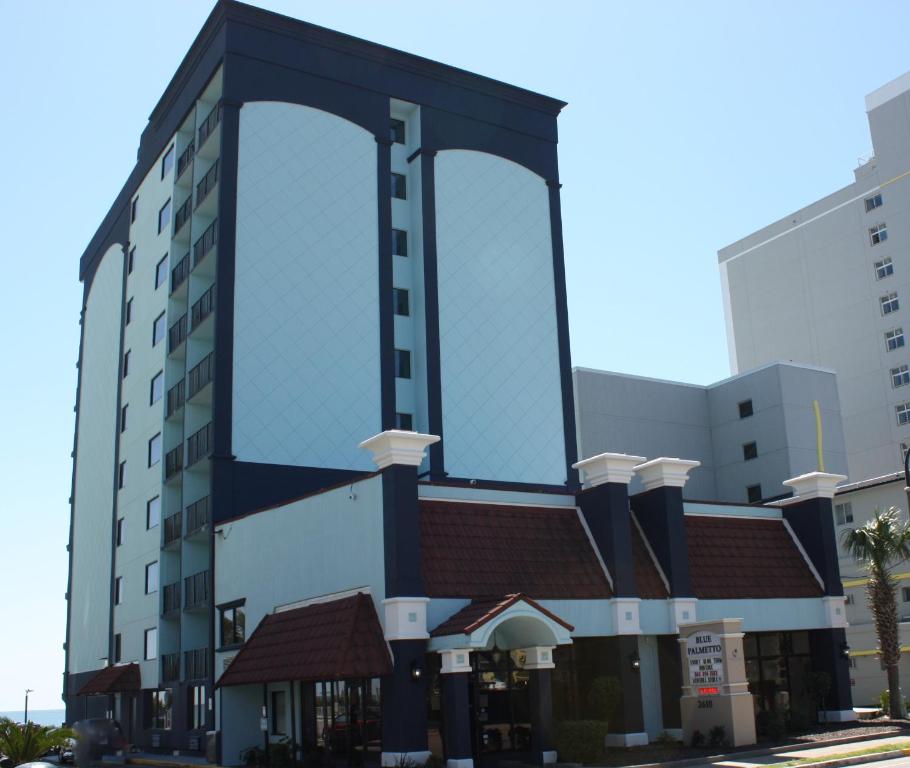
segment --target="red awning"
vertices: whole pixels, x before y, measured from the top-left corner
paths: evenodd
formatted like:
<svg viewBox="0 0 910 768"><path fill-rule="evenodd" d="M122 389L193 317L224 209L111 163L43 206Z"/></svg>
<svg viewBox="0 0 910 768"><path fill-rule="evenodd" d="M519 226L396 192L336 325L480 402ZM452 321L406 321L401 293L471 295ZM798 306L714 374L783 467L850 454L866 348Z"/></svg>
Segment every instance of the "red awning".
<svg viewBox="0 0 910 768"><path fill-rule="evenodd" d="M77 695L97 695L124 692L133 692L141 690L141 678L139 665L135 663L129 663L110 666L102 669L77 691Z"/></svg>
<svg viewBox="0 0 910 768"><path fill-rule="evenodd" d="M392 672L391 656L371 598L362 592L353 596L266 615L218 681L219 686L306 680L337 680L383 676Z"/></svg>

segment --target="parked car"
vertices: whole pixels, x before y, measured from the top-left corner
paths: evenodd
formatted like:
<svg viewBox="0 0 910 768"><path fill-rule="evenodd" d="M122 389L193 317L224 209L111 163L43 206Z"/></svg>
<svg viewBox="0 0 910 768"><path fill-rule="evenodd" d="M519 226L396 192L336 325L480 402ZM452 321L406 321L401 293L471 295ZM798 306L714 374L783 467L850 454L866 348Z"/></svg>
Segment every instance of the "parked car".
<svg viewBox="0 0 910 768"><path fill-rule="evenodd" d="M70 764L74 763L75 759L76 740L72 738L67 738L61 746L58 753L58 759L60 764Z"/></svg>
<svg viewBox="0 0 910 768"><path fill-rule="evenodd" d="M104 754L115 754L121 750L125 750L129 746L123 734L120 724L115 720L104 718L93 718L75 722L72 727L77 736L74 752L75 763L79 766L87 766L92 760L99 760Z"/></svg>

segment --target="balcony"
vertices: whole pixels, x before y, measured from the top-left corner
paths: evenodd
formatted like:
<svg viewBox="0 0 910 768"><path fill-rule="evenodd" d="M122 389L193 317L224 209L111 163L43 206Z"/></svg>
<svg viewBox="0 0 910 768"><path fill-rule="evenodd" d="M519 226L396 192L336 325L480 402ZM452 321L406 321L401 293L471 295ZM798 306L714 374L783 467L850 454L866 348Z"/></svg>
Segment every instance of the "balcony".
<svg viewBox="0 0 910 768"><path fill-rule="evenodd" d="M198 149L201 150L206 141L212 134L220 122L222 110L221 104L217 104L209 113L199 128L198 133Z"/></svg>
<svg viewBox="0 0 910 768"><path fill-rule="evenodd" d="M171 584L165 585L162 591L162 599L161 614L163 618L172 618L179 614L180 608L180 586L179 581Z"/></svg>
<svg viewBox="0 0 910 768"><path fill-rule="evenodd" d="M214 352L210 353L187 373L188 383L187 399L192 399L205 387L212 381L214 369Z"/></svg>
<svg viewBox="0 0 910 768"><path fill-rule="evenodd" d="M172 545L180 541L182 533L182 512L179 511L174 514L164 519L163 542L163 548L167 549Z"/></svg>
<svg viewBox="0 0 910 768"><path fill-rule="evenodd" d="M214 247L217 241L217 220L214 220L193 245L193 268L195 268Z"/></svg>
<svg viewBox="0 0 910 768"><path fill-rule="evenodd" d="M179 652L175 652L161 655L161 681L164 683L170 683L179 681L180 675L180 661Z"/></svg>
<svg viewBox="0 0 910 768"><path fill-rule="evenodd" d="M190 538L197 534L202 532L210 522L210 497L206 496L187 506L186 511L186 537Z"/></svg>
<svg viewBox="0 0 910 768"><path fill-rule="evenodd" d="M189 437L187 441L187 460L186 467L188 468L192 466L202 459L208 457L212 451L213 435L213 425L210 421L208 424Z"/></svg>
<svg viewBox="0 0 910 768"><path fill-rule="evenodd" d="M195 331L211 314L214 308L214 285L211 285L191 307L191 331Z"/></svg>
<svg viewBox="0 0 910 768"><path fill-rule="evenodd" d="M175 181L179 181L184 173L188 168L192 167L195 153L195 147L194 142L191 141L177 160Z"/></svg>
<svg viewBox="0 0 910 768"><path fill-rule="evenodd" d="M185 313L181 318L174 323L169 329L168 334L168 354L172 354L179 349L185 340L187 335L187 316Z"/></svg>
<svg viewBox="0 0 910 768"><path fill-rule="evenodd" d="M167 453L165 457L165 481L169 480L180 473L184 467L183 458L183 445L182 443L175 448Z"/></svg>
<svg viewBox="0 0 910 768"><path fill-rule="evenodd" d="M209 657L208 648L199 648L184 652L185 680L198 680L207 678L208 674L208 661Z"/></svg>
<svg viewBox="0 0 910 768"><path fill-rule="evenodd" d="M219 162L216 158L214 163L196 187L196 198L195 207L198 209L201 203L207 198L209 194L216 185L218 180Z"/></svg>
<svg viewBox="0 0 910 768"><path fill-rule="evenodd" d="M209 571L202 571L191 576L184 578L184 587L185 591L184 610L189 611L207 607L210 599L210 575Z"/></svg>
<svg viewBox="0 0 910 768"><path fill-rule="evenodd" d="M177 264L171 271L171 284L170 291L172 295L184 284L189 274L189 253L187 253Z"/></svg>
<svg viewBox="0 0 910 768"><path fill-rule="evenodd" d="M180 411L183 407L185 402L185 380L181 379L178 383L171 388L167 393L166 418L169 418Z"/></svg>
<svg viewBox="0 0 910 768"><path fill-rule="evenodd" d="M174 238L178 235L184 226L190 219L192 215L193 206L192 203L192 195L190 195L184 202L177 211L175 215L174 234Z"/></svg>

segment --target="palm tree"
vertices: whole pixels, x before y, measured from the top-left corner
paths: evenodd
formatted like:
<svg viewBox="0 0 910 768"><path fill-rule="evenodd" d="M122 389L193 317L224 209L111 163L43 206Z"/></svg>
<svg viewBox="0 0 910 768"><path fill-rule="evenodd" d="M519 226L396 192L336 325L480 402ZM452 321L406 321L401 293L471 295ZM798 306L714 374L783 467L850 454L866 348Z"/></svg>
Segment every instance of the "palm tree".
<svg viewBox="0 0 910 768"><path fill-rule="evenodd" d="M75 734L70 729L41 726L31 722L23 725L6 718L0 718L0 751L11 760L13 766L36 760L53 748L60 746L69 738L74 738Z"/></svg>
<svg viewBox="0 0 910 768"><path fill-rule="evenodd" d="M903 560L910 558L910 525L900 521L900 509L893 507L884 512L876 508L873 518L856 530L845 530L842 535L842 542L846 550L856 561L864 566L868 574L867 593L869 606L873 615L881 660L887 672L890 716L893 720L902 717L903 701L900 691L899 678L900 644L896 597L897 584L892 575L893 567Z"/></svg>

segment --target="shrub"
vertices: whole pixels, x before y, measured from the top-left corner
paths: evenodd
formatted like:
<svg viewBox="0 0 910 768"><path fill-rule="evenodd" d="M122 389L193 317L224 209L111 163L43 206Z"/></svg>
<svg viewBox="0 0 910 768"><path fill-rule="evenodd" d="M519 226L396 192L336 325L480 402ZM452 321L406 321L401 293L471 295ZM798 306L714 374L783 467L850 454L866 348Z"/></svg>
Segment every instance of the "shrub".
<svg viewBox="0 0 910 768"><path fill-rule="evenodd" d="M723 746L726 742L725 728L721 724L713 727L709 733L708 742L708 746L715 747Z"/></svg>
<svg viewBox="0 0 910 768"><path fill-rule="evenodd" d="M691 739L691 747L695 748L699 748L704 746L705 742L705 737L703 733L699 730L695 730L692 734Z"/></svg>
<svg viewBox="0 0 910 768"><path fill-rule="evenodd" d="M611 676L600 676L593 680L587 697L587 701L590 713L595 719L609 721L613 715L616 708L621 699L622 691L619 680Z"/></svg>
<svg viewBox="0 0 910 768"><path fill-rule="evenodd" d="M590 720L579 720L577 721L564 721L557 725L555 735L555 746L561 762L570 762L593 763L603 759L605 740L607 733L607 725L606 721Z"/></svg>
<svg viewBox="0 0 910 768"><path fill-rule="evenodd" d="M783 713L778 711L760 711L756 716L756 729L758 734L770 740L779 740L786 734L786 721Z"/></svg>
<svg viewBox="0 0 910 768"><path fill-rule="evenodd" d="M890 691L886 689L881 693L880 698L880 702L881 708L884 714L887 715L890 713ZM908 700L909 699L905 698L905 704L904 709L906 710L908 707Z"/></svg>

